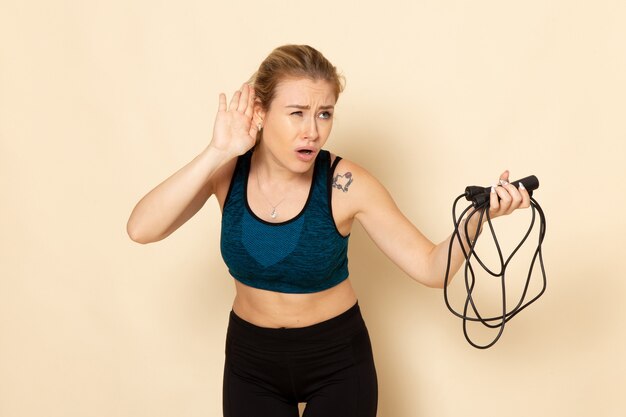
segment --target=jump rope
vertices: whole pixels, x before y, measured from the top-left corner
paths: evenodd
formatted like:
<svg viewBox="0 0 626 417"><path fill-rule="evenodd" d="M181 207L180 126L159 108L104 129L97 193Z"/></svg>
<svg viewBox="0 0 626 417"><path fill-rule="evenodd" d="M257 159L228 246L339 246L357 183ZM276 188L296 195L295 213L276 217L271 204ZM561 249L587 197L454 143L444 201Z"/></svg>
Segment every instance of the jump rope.
<svg viewBox="0 0 626 417"><path fill-rule="evenodd" d="M465 192L455 199L452 209L454 228L453 236L450 241L444 285L444 298L447 308L456 316L462 319L464 335L469 344L478 349L485 349L494 345L501 338L506 323L535 301L546 291L546 275L543 260L541 246L545 236L546 226L545 215L538 203L532 196L532 191L538 188L539 182L536 176L530 176L511 183L518 188L521 182L531 196L530 203L532 211L530 226L520 242L505 260L493 226L489 212L491 187L473 186L466 187ZM512 258L528 239L539 215L539 229L537 245L532 258L524 287L519 299L513 308L507 309L506 275L507 269ZM499 278L502 297L501 302L502 314L497 316L485 317L481 314L472 295L476 285L476 277L472 260L476 261L483 269L495 279ZM448 289L452 251L455 240L459 242L465 259L464 272L466 296L462 313L454 309L449 302ZM496 248L499 260L499 271L495 271L486 266L475 250L479 230L485 216ZM498 329L497 333L492 341L486 344L478 344L469 337L468 322L478 322L490 329ZM538 294L526 301L533 271L538 259L541 268L542 286ZM472 234L477 237L472 241L469 237L468 222L475 215L479 216L478 228ZM457 204L463 197L472 203L457 216ZM462 244L462 239L459 229L463 223L465 243L469 250Z"/></svg>

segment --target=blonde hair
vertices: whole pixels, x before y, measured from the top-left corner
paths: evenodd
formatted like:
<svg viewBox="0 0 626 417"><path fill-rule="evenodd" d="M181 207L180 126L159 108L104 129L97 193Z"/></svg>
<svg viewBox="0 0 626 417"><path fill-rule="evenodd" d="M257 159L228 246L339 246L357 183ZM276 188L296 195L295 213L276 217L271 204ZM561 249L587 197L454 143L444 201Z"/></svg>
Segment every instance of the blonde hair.
<svg viewBox="0 0 626 417"><path fill-rule="evenodd" d="M255 74L251 77L250 82L254 88L256 97L263 109L268 110L274 97L277 85L286 78L307 78L315 81L320 80L327 81L333 86L336 100L343 90L345 82L343 76L339 74L337 68L330 63L320 52L308 45L290 45L281 46L273 50L261 64Z"/></svg>

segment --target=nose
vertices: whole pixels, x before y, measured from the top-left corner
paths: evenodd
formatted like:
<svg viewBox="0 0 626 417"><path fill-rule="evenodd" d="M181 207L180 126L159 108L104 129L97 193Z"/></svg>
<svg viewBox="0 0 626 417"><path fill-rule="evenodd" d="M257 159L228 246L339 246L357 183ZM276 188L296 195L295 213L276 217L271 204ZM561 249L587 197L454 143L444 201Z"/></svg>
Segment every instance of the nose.
<svg viewBox="0 0 626 417"><path fill-rule="evenodd" d="M305 125L304 134L304 138L310 140L316 140L319 136L319 134L316 117L311 119L310 118L306 127Z"/></svg>

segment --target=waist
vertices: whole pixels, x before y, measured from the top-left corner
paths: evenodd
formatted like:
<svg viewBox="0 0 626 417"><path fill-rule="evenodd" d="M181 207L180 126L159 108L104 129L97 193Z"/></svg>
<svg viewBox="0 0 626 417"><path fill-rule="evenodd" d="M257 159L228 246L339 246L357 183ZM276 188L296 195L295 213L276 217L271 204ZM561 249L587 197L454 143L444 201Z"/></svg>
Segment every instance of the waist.
<svg viewBox="0 0 626 417"><path fill-rule="evenodd" d="M358 300L348 278L337 285L327 290L308 294L286 294L254 288L235 280L237 293L233 306L233 311L239 318L259 327L270 328L300 328L317 324L337 316L354 306Z"/></svg>
<svg viewBox="0 0 626 417"><path fill-rule="evenodd" d="M244 334L262 336L265 342L269 342L274 341L280 344L281 341L296 341L299 343L305 343L322 340L332 340L337 341L345 338L349 338L360 332L365 326L358 303L356 303L345 311L331 318L318 323L307 326L296 328L269 328L258 326L247 321L238 316L234 311L231 310L229 324L229 334L241 335ZM249 340L249 338L244 338L244 340Z"/></svg>

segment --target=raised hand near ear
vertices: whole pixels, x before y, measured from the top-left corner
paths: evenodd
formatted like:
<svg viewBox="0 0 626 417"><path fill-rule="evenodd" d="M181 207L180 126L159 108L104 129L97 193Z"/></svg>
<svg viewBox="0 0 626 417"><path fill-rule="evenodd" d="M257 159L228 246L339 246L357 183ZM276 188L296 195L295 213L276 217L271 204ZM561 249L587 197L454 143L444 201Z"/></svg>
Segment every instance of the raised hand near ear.
<svg viewBox="0 0 626 417"><path fill-rule="evenodd" d="M218 150L233 158L245 153L255 145L257 129L253 122L253 113L255 101L254 89L245 82L240 89L234 93L227 107L226 95L221 93L219 97L219 106L213 131L213 137L209 146Z"/></svg>

